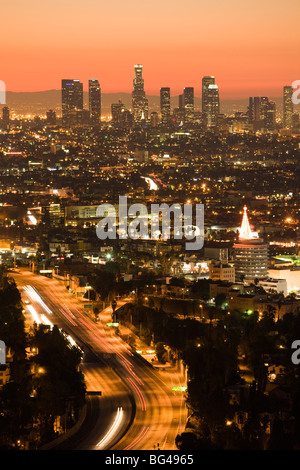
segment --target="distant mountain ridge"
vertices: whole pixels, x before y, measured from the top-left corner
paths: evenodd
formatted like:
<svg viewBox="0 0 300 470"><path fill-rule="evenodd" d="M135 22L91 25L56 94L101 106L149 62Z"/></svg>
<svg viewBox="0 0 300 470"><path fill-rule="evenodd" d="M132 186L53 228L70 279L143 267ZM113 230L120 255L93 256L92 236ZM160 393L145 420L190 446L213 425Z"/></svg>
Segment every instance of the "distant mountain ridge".
<svg viewBox="0 0 300 470"><path fill-rule="evenodd" d="M33 92L15 92L7 91L6 96L6 104L15 114L36 114L45 115L48 110L52 109L56 111L59 116L61 113L61 90L49 90ZM118 93L102 93L102 115L110 114L112 103L116 103L121 100L129 110L132 105L131 93L122 92ZM230 100L221 100L221 113L227 114L231 114L236 111L247 111L248 99ZM149 112L155 111L159 112L160 106L160 96L147 95L149 102ZM171 109L178 107L179 95L171 97ZM195 97L195 111L201 111L201 97ZM282 100L279 98L273 98L279 111L282 106ZM84 92L84 107L88 110L88 92Z"/></svg>

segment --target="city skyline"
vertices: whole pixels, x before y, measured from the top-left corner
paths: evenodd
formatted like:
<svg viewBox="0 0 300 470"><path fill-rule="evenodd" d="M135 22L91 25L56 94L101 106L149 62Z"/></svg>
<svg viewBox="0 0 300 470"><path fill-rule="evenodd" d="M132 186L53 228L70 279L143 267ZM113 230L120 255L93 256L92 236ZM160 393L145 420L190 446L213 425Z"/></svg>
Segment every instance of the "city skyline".
<svg viewBox="0 0 300 470"><path fill-rule="evenodd" d="M172 110L176 120L187 123L198 119L200 108L203 121L210 127L217 125L218 117L235 112L243 112L250 120L255 121L265 120L269 129L273 129L276 124L276 107L279 112L278 117L282 113L285 127L293 127L293 119L298 119L298 105L293 103L293 98L296 82L291 85L283 85L281 97L251 96L247 98L248 106L242 104L242 100L226 100L232 106L231 111L227 105L221 107L221 102L227 102L220 99L220 91L215 76L203 76L200 96L195 95L195 86L184 87L178 95L173 95L170 87L161 87L158 95L147 95L145 88L145 81L143 77L143 64L134 65L133 83L131 93L121 93L127 102L126 95L131 97L131 103L126 103L136 120L148 120L150 113L156 112L159 106L163 124L167 124ZM47 90L43 99L43 92L27 93L31 97L35 94L40 97L39 108L47 92L60 92L60 103L48 103L48 112L60 109L63 120L70 120L71 116L79 124L87 123L90 118L97 124L105 116L111 119L113 113L112 108L120 104L109 102L110 111L107 115L107 102L103 108L101 96L111 96L111 100L116 100L124 106L121 96L113 98L116 94L102 93L101 84L97 78L88 79L88 91L84 91L84 83L78 78L62 78L60 90ZM16 117L18 113L14 109L12 116ZM5 105L11 106L9 98ZM281 103L271 101L280 99ZM235 106L239 102L239 111ZM27 92L18 94L25 96ZM41 111L34 110L40 115ZM160 101L155 103L156 97ZM44 109L41 115L45 115Z"/></svg>
<svg viewBox="0 0 300 470"><path fill-rule="evenodd" d="M2 5L0 97L0 450L97 450L101 465L119 464L144 469L144 464L201 466L204 451L300 450L300 194L299 189L300 141L299 0L214 0L121 1L77 0L16 0Z"/></svg>
<svg viewBox="0 0 300 470"><path fill-rule="evenodd" d="M220 85L220 81L218 78L218 87L220 94L220 100L229 101L240 101L247 100L252 96L267 96L271 98L282 98L283 88L286 87L292 88L292 84L296 81L296 79L279 83L277 89L272 89L267 95L260 92L261 90L256 89L254 83L252 89L250 84L248 89L242 94L228 95L225 88L224 90ZM208 76L215 77L215 75L203 75L199 77L198 82L194 83L188 79L177 87L173 88L167 83L158 85L157 89L147 90L147 83L144 77L145 87L145 95L148 96L160 97L161 89L167 88L170 89L171 98L179 96L183 93L184 88L194 88L194 97L202 98L203 90L202 80ZM5 81L6 93L20 94L23 93L40 93L54 91L61 91L61 84L62 78L60 77L54 87L47 88L43 89L23 90L20 89L16 90L9 89ZM123 88L112 90L108 88L106 90L102 85L101 79L98 75L98 80L100 85L102 94L132 94L132 83L133 75L132 71L136 65L132 65L131 72L131 84L127 89ZM80 78L73 79L71 78L64 80L79 80L83 85L83 93L89 93L89 80L96 80L89 77L83 79L81 74ZM185 86L187 82L192 86ZM68 76L71 77L70 73Z"/></svg>
<svg viewBox="0 0 300 470"><path fill-rule="evenodd" d="M116 0L109 5L101 5L93 0L87 0L84 9L79 1L58 1L38 3L34 0L30 0L24 4L18 0L13 4L3 5L1 13L3 18L2 37L2 77L9 91L39 91L58 88L61 76L80 76L85 84L90 77L98 76L102 89L108 92L130 92L132 84L132 68L135 63L142 63L144 67L145 90L147 94L159 93L161 87L168 86L177 94L183 86L194 86L196 95L201 88L201 77L207 75L217 76L223 99L242 98L250 95L269 96L280 96L283 84L289 84L299 78L296 57L299 46L299 36L297 30L297 11L300 5L294 0L283 3L279 1L242 3L233 0L224 4L218 0L213 7L206 4L188 0L183 9L179 1L166 1L160 4L155 0L149 7L142 6L135 0L124 3ZM14 21L14 35L10 34L12 14ZM80 24L80 35L75 26Z"/></svg>

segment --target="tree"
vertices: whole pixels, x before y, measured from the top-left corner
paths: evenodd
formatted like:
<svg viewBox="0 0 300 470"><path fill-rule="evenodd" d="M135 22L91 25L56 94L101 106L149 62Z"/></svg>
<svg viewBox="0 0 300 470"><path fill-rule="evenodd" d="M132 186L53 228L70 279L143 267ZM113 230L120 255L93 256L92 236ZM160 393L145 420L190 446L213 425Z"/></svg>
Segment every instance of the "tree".
<svg viewBox="0 0 300 470"><path fill-rule="evenodd" d="M185 450L199 450L200 444L198 441L197 435L195 433L191 432L184 432L181 434L176 436L175 441L175 443L178 449L182 451ZM207 448L209 449L210 445L209 441L207 441Z"/></svg>
<svg viewBox="0 0 300 470"><path fill-rule="evenodd" d="M194 294L198 295L200 299L207 300L210 298L210 292L209 287L210 285L210 281L206 279L200 279L202 280L195 281L191 288L191 292Z"/></svg>
<svg viewBox="0 0 300 470"><path fill-rule="evenodd" d="M226 298L227 300L226 294L222 293L220 293L216 295L215 300L215 304L217 308L222 308L222 307L226 302Z"/></svg>
<svg viewBox="0 0 300 470"><path fill-rule="evenodd" d="M157 343L155 349L157 358L160 363L164 364L167 362L168 358L168 353L163 343L162 342L158 342L160 343Z"/></svg>
<svg viewBox="0 0 300 470"><path fill-rule="evenodd" d="M11 373L14 379L19 380L25 373L24 369L25 365L25 355L26 339L24 317L22 311L21 297L13 278L7 277L2 271L0 274L0 337L5 343L7 348L11 348L13 353L13 362L11 366Z"/></svg>
<svg viewBox="0 0 300 470"><path fill-rule="evenodd" d="M106 301L109 295L114 291L116 284L116 276L114 272L102 270L100 269L93 274L89 277L90 286L91 285L100 297L102 301Z"/></svg>
<svg viewBox="0 0 300 470"><path fill-rule="evenodd" d="M67 425L70 426L74 424L85 401L85 387L83 375L79 370L79 366L82 356L82 351L75 345L71 345L68 340L55 324L53 329L48 331L40 327L35 330L33 341L39 353L32 359L36 366L38 372L41 368L41 373L37 373L34 378L34 387L36 391L35 400L35 405L37 417L41 425L41 439L45 441L54 437L53 432L53 426L55 417L60 416L68 412Z"/></svg>
<svg viewBox="0 0 300 470"><path fill-rule="evenodd" d="M30 376L28 373L28 363L26 356L25 348L27 343L24 320L22 309L21 297L14 280L8 277L2 269L0 272L0 338L5 342L6 348L11 350L13 357L12 363L10 365L10 381L4 385L0 391L0 441L8 447L14 446L19 439L24 440L32 423L32 414L30 408L30 392L31 388L30 383Z"/></svg>

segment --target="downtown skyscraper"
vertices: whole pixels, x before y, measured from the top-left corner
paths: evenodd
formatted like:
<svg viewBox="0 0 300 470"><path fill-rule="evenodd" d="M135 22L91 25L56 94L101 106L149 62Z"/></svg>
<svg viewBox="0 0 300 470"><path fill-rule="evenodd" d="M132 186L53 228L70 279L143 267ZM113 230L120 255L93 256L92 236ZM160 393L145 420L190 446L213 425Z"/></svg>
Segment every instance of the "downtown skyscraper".
<svg viewBox="0 0 300 470"><path fill-rule="evenodd" d="M292 103L293 87L291 86L284 86L283 89L283 124L284 128L289 129L293 128L293 101Z"/></svg>
<svg viewBox="0 0 300 470"><path fill-rule="evenodd" d="M248 115L250 122L256 121L260 121L261 119L261 111L262 103L266 101L268 97L251 96L249 98Z"/></svg>
<svg viewBox="0 0 300 470"><path fill-rule="evenodd" d="M209 98L208 87L215 84L215 77L213 76L205 76L203 77L202 78L202 111L204 123L207 125L207 116L209 108L208 106Z"/></svg>
<svg viewBox="0 0 300 470"><path fill-rule="evenodd" d="M194 88L192 87L185 87L184 90L183 96L184 116L184 122L185 124L189 124L193 122L194 116Z"/></svg>
<svg viewBox="0 0 300 470"><path fill-rule="evenodd" d="M270 101L268 97L263 97L256 96L252 97L249 97L248 116L250 123L252 123L255 131L256 130L263 128L266 130L274 130L276 123L276 104L272 101Z"/></svg>
<svg viewBox="0 0 300 470"><path fill-rule="evenodd" d="M276 125L276 103L267 98L262 101L261 106L261 119L263 120L264 124L264 129L267 130L274 130Z"/></svg>
<svg viewBox="0 0 300 470"><path fill-rule="evenodd" d="M89 82L89 105L90 119L90 123L94 126L100 126L101 122L101 90L99 82L97 79L90 79Z"/></svg>
<svg viewBox="0 0 300 470"><path fill-rule="evenodd" d="M62 121L63 125L70 125L76 122L77 116L77 112L83 110L83 84L79 80L75 79L62 79Z"/></svg>
<svg viewBox="0 0 300 470"><path fill-rule="evenodd" d="M210 127L216 126L217 122L218 115L220 114L220 109L219 90L218 86L215 84L211 84L208 86L207 93L207 112L206 116L207 126Z"/></svg>
<svg viewBox="0 0 300 470"><path fill-rule="evenodd" d="M160 89L160 103L161 117L161 121L162 125L167 125L169 124L171 111L170 104L170 88L168 87L164 87Z"/></svg>
<svg viewBox="0 0 300 470"><path fill-rule="evenodd" d="M132 102L134 118L136 122L140 122L145 119L146 121L148 118L148 100L147 100L144 88L143 69L142 65L139 64L134 67L135 72L135 76L133 82Z"/></svg>

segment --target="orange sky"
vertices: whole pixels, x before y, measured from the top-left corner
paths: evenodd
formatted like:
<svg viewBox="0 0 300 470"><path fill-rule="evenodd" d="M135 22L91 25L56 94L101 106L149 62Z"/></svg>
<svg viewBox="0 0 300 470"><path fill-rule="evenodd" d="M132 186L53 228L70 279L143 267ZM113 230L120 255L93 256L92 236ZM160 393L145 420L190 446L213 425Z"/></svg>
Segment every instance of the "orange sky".
<svg viewBox="0 0 300 470"><path fill-rule="evenodd" d="M201 96L201 79L203 75L214 75L219 86L221 98L246 98L251 95L281 96L283 86L300 78L299 56L300 46L299 22L300 14L300 0L213 0L108 0L13 0L1 4L1 73L0 80L4 80L8 91L36 91L60 88L62 78L77 78L84 82L85 90L89 78L98 78L103 92L131 92L134 64L141 63L144 67L145 89L148 94L158 94L160 87L170 86L172 95L180 93L185 86L194 86L196 96Z"/></svg>

